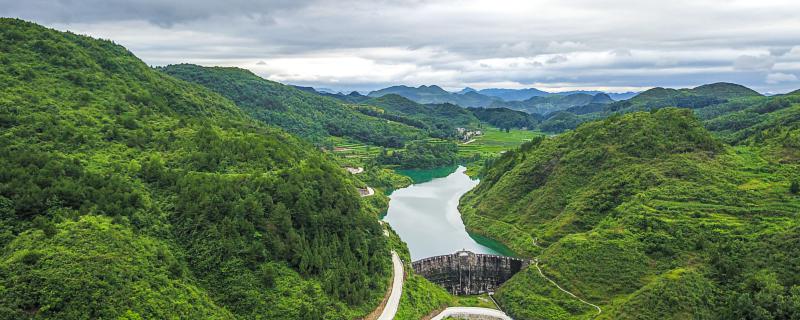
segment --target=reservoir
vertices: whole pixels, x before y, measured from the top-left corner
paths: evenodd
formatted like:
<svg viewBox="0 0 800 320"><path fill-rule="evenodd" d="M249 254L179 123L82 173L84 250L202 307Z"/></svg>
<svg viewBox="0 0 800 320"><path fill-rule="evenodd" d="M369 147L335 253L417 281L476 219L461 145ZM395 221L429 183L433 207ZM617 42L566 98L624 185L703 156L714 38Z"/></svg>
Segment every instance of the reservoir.
<svg viewBox="0 0 800 320"><path fill-rule="evenodd" d="M424 170L405 170L399 172L412 178L414 184L408 187L396 190L391 195L388 211L383 220L389 223L409 248L413 261L432 256L450 254L463 249L479 253L503 255L514 255L511 251L498 242L476 235L472 235L467 232L458 209L459 198L478 184L478 180L474 180L465 174L466 168L462 166Z"/></svg>

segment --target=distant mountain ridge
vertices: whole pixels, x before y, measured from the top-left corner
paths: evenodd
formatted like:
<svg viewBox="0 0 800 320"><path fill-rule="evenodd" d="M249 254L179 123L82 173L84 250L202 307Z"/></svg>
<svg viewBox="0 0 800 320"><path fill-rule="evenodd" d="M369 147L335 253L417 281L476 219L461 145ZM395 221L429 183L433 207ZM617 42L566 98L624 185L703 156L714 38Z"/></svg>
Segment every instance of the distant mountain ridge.
<svg viewBox="0 0 800 320"><path fill-rule="evenodd" d="M484 107L489 105L498 98L486 96L476 92L468 90L462 94L447 91L436 85L413 87L398 85L370 92L368 96L373 98L383 96L389 94L396 94L416 102L425 104L434 103L449 103L456 104L463 107Z"/></svg>
<svg viewBox="0 0 800 320"><path fill-rule="evenodd" d="M419 103L451 103L459 105L463 107L488 107L497 102L515 102L528 100L537 97L552 97L569 96L577 94L588 95L593 96L601 93L616 101L628 99L639 93L634 92L620 93L607 93L599 91L572 91L553 93L533 88L521 89L514 89L494 88L478 90L468 87L456 92L450 92L436 85L422 85L418 87L414 87L402 85L397 85L373 91L368 94L369 97L378 97L389 94L396 94Z"/></svg>
<svg viewBox="0 0 800 320"><path fill-rule="evenodd" d="M537 96L523 101L496 101L490 105L490 107L497 108L503 107L535 114L539 114L543 115L558 111L565 110L569 108L584 106L590 104L606 104L614 102L609 96L604 93L599 93L592 95L585 93L575 93L577 94L565 95Z"/></svg>

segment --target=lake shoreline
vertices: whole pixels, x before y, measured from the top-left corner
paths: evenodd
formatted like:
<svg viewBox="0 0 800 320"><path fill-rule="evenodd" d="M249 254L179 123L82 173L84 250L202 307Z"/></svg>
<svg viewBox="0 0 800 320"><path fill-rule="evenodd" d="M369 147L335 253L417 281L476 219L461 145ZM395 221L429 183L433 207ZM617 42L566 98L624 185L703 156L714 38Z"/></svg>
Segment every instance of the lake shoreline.
<svg viewBox="0 0 800 320"><path fill-rule="evenodd" d="M414 183L408 187L395 190L389 195L390 199L389 206L381 220L391 224L402 240L407 243L413 261L432 256L448 254L464 249L478 253L493 254L514 257L520 256L501 242L482 235L468 232L458 208L461 197L476 186L479 181L466 175L466 167L461 165L419 170L398 170L399 173L410 177Z"/></svg>

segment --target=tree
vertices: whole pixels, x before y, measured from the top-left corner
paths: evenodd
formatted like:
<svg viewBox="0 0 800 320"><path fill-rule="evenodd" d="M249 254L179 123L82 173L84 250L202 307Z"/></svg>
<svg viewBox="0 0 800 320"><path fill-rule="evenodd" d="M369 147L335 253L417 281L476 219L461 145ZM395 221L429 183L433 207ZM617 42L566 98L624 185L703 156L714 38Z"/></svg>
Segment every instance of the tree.
<svg viewBox="0 0 800 320"><path fill-rule="evenodd" d="M790 186L790 191L792 194L796 194L800 193L800 183L796 180L792 181L792 182Z"/></svg>

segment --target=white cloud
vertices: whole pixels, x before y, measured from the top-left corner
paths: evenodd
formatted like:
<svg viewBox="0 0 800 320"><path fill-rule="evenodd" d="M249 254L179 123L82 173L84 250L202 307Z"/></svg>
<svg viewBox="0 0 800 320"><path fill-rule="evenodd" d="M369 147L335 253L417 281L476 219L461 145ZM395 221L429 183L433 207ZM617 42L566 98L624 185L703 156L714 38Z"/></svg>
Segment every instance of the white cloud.
<svg viewBox="0 0 800 320"><path fill-rule="evenodd" d="M629 0L602 1L518 0L498 2L489 0L374 1L336 0L271 0L254 4L244 0L222 3L210 0L151 0L133 1L111 0L0 0L3 15L22 17L54 27L110 39L126 46L150 65L186 62L202 64L248 67L273 79L336 89L369 89L392 84L446 84L459 87L509 83L524 85L560 83L570 88L613 87L689 86L716 81L738 82L763 91L788 91L793 83L784 81L766 84L763 78L769 73L797 74L800 70L800 48L796 35L800 33L800 2L780 0L747 1L743 0L679 0L664 2Z"/></svg>
<svg viewBox="0 0 800 320"><path fill-rule="evenodd" d="M798 77L797 76L793 74L781 73L771 73L766 76L766 82L770 84L776 84L784 82L794 82L798 81Z"/></svg>
<svg viewBox="0 0 800 320"><path fill-rule="evenodd" d="M772 69L775 64L775 58L770 55L761 55L757 56L747 55L742 55L737 58L734 63L734 68L740 70L768 70Z"/></svg>

